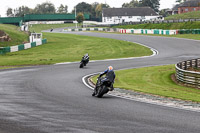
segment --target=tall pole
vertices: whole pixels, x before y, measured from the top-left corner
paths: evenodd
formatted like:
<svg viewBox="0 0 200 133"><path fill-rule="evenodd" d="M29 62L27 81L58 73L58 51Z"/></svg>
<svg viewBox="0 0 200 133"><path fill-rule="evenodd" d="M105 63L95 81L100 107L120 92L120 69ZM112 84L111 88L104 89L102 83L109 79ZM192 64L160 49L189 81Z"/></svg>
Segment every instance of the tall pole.
<svg viewBox="0 0 200 133"><path fill-rule="evenodd" d="M77 29L77 25L76 16L76 5L75 8L75 21L76 27Z"/></svg>

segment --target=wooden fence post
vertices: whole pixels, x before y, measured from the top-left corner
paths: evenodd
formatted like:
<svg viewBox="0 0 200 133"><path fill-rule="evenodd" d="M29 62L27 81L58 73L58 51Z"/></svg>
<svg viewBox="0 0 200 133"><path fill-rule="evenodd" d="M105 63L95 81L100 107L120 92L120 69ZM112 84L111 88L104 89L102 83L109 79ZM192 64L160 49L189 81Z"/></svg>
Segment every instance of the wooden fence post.
<svg viewBox="0 0 200 133"><path fill-rule="evenodd" d="M198 59L196 59L195 62L195 67L198 68Z"/></svg>
<svg viewBox="0 0 200 133"><path fill-rule="evenodd" d="M185 70L187 70L187 61L185 61Z"/></svg>

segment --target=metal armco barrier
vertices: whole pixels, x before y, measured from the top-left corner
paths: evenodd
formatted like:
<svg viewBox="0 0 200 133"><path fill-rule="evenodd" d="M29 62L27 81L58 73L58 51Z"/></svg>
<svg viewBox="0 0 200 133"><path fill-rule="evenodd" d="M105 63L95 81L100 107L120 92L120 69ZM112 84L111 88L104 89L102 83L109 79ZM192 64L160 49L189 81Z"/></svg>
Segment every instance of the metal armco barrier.
<svg viewBox="0 0 200 133"><path fill-rule="evenodd" d="M200 72L190 71L187 69L196 69L200 68L200 58L196 59L194 59L181 62L177 64L176 65L176 77L177 81L185 84L189 86L195 87L200 89Z"/></svg>

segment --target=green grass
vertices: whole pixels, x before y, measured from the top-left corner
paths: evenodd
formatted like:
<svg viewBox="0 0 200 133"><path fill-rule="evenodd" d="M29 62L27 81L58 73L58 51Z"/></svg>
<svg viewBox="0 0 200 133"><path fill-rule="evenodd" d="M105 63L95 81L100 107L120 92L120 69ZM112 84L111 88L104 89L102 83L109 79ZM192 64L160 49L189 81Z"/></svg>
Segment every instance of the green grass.
<svg viewBox="0 0 200 133"><path fill-rule="evenodd" d="M195 12L191 12L180 14L172 15L165 18L165 20L171 20L184 19L199 19L200 17L200 11L193 11Z"/></svg>
<svg viewBox="0 0 200 133"><path fill-rule="evenodd" d="M28 34L24 32L21 32L19 27L12 25L10 25L0 24L0 30L2 30L7 34L10 36L11 40L12 41L4 42L0 42L0 47L12 46L22 44L24 42L28 42L29 38Z"/></svg>
<svg viewBox="0 0 200 133"><path fill-rule="evenodd" d="M129 42L122 41L111 39L92 37L83 36L66 34L50 33L43 33L44 38L47 38L48 43L37 47L17 52L9 53L0 56L0 66L25 65L33 65L52 64L56 63L65 62L80 61L81 57L86 53L90 53L89 54L92 60L113 59L114 58L136 57L149 55L153 54L151 50L143 46Z"/></svg>
<svg viewBox="0 0 200 133"><path fill-rule="evenodd" d="M200 22L184 22L182 23L169 23L153 24L145 24L129 25L113 26L113 28L117 28L130 29L162 29L166 30L173 29L199 29L200 27Z"/></svg>
<svg viewBox="0 0 200 133"><path fill-rule="evenodd" d="M39 24L31 25L29 29L31 33L32 32L34 31L35 32L42 32L40 31L45 30L53 28L59 28L68 27L75 26L75 24L69 23L67 24Z"/></svg>
<svg viewBox="0 0 200 133"><path fill-rule="evenodd" d="M15 68L26 67L28 66L8 66L10 67L6 66L4 67L0 67L0 70L10 69Z"/></svg>
<svg viewBox="0 0 200 133"><path fill-rule="evenodd" d="M168 37L182 38L188 39L199 40L200 40L200 34L185 34L171 35L161 35L147 34L149 35L143 34L133 34L136 35L142 35L151 36L155 36Z"/></svg>
<svg viewBox="0 0 200 133"><path fill-rule="evenodd" d="M162 66L150 67L133 69L116 71L116 78L114 86L116 88L121 88L129 90L133 90L137 92L147 93L150 94L179 99L197 102L200 102L200 90L193 88L191 88L180 86L173 82L171 78L171 75L175 73L175 66L173 65L168 65L166 66ZM96 81L96 77L93 77L92 81Z"/></svg>

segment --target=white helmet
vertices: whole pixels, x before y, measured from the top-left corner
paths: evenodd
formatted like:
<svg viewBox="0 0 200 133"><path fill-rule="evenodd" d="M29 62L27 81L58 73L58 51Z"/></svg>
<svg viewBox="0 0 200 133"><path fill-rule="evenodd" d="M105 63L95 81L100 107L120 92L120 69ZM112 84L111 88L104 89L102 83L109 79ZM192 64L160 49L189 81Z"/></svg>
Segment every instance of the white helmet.
<svg viewBox="0 0 200 133"><path fill-rule="evenodd" d="M113 68L114 67L110 66L108 68L109 71L113 70Z"/></svg>

